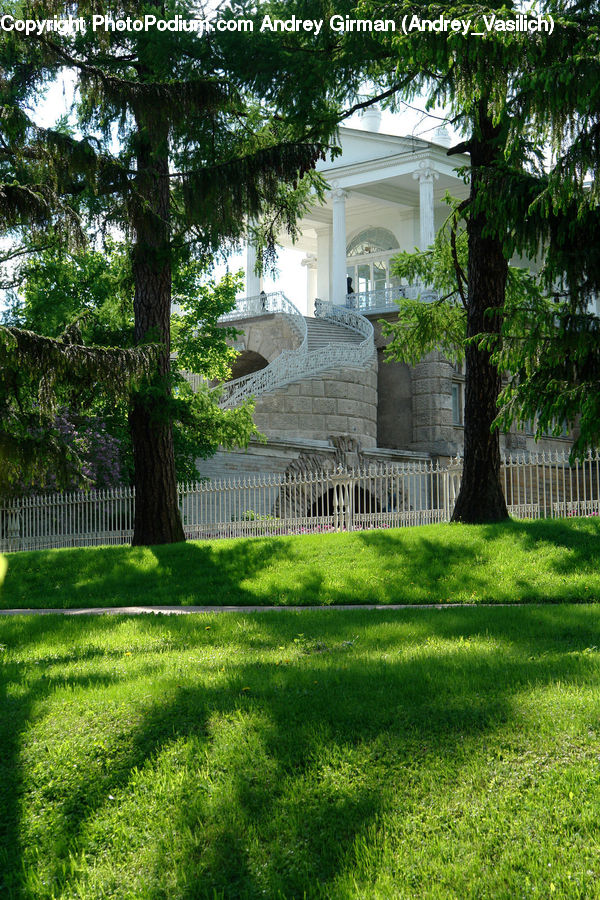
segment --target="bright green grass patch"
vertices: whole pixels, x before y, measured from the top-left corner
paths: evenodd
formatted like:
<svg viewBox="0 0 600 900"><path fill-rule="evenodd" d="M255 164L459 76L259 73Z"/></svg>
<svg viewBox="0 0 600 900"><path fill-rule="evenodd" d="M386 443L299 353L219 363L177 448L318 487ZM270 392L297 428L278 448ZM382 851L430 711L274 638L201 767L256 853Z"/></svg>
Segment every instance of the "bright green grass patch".
<svg viewBox="0 0 600 900"><path fill-rule="evenodd" d="M592 898L600 896L600 641L597 606L564 606L539 608L276 613L253 616L102 618L24 617L0 620L0 895L5 900L213 900L217 898L317 898L335 900L362 898Z"/></svg>
<svg viewBox="0 0 600 900"><path fill-rule="evenodd" d="M0 589L0 607L47 607L124 606L138 604L213 605L311 605L373 603L504 602L551 602L597 600L600 596L600 522L592 519L512 522L485 526L439 525L393 530L276 538L225 540L146 548L114 547L43 551L10 555L4 587Z"/></svg>

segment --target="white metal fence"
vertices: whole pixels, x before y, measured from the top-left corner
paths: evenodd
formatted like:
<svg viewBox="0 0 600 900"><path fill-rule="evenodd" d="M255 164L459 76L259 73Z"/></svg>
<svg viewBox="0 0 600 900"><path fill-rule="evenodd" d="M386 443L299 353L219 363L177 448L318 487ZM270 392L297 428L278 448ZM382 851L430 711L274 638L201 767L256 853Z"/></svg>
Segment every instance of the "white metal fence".
<svg viewBox="0 0 600 900"><path fill-rule="evenodd" d="M445 467L430 462L377 465L358 470L262 476L182 485L177 488L186 537L193 539L276 535L410 526L449 521L458 491L462 466L458 460ZM68 493L29 497L0 503L0 552L108 544L127 544L132 538L135 496L131 487L111 490ZM600 455L596 451L570 468L567 453L542 453L506 458L502 464L501 477L509 511L515 518L538 518L600 515Z"/></svg>

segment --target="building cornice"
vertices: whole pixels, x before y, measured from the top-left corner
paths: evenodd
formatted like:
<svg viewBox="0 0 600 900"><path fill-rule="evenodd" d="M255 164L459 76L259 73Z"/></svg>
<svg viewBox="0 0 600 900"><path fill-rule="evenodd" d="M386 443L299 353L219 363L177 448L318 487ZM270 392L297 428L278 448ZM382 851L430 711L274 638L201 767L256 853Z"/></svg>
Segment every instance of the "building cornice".
<svg viewBox="0 0 600 900"><path fill-rule="evenodd" d="M321 175L335 179L343 189L352 185L343 183L345 179L357 183L356 178L367 174L373 181L373 176L381 172L381 177L374 180L381 180L394 174L409 174L418 169L421 163L427 164L438 173L462 181L455 168L470 165L468 156L458 155L450 161L444 149L428 148L421 151L408 154L401 153L379 158L359 161L341 166L318 169ZM396 173L391 173L390 169L397 169Z"/></svg>

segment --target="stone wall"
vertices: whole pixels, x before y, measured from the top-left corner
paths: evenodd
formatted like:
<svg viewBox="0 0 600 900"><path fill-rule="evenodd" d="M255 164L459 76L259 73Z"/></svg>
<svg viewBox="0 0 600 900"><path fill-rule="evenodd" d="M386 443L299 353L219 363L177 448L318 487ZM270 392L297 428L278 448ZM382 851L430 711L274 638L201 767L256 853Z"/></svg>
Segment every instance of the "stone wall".
<svg viewBox="0 0 600 900"><path fill-rule="evenodd" d="M329 441L270 441L267 445L253 440L246 450L225 451L220 449L215 456L209 459L200 461L198 465L202 477L212 480L227 478L240 478L257 475L283 474L291 469L295 470L298 460L302 459L314 472L329 468L335 464L336 448Z"/></svg>
<svg viewBox="0 0 600 900"><path fill-rule="evenodd" d="M378 352L378 415L377 446L401 450L409 447L413 439L412 373L408 365L402 363L385 361L382 348Z"/></svg>
<svg viewBox="0 0 600 900"><path fill-rule="evenodd" d="M291 325L289 317L285 314L275 313L226 323L232 325L242 332L232 343L241 351L250 351L264 357L268 362L272 362L285 349L296 349L299 345L301 340L299 334Z"/></svg>
<svg viewBox="0 0 600 900"><path fill-rule="evenodd" d="M408 449L426 451L435 455L454 455L459 449L455 440L455 430L452 424L452 365L440 354L435 352L428 355L412 369L412 382L413 434Z"/></svg>
<svg viewBox="0 0 600 900"><path fill-rule="evenodd" d="M315 377L296 382L263 395L257 398L254 417L257 428L270 439L304 440L325 440L333 436L347 435L355 439L362 448L373 447L377 445L377 365L375 359L369 368L344 368L338 371L329 371Z"/></svg>
<svg viewBox="0 0 600 900"><path fill-rule="evenodd" d="M198 461L202 477L212 480L235 478L241 479L258 475L287 474L319 472L331 472L340 465L346 468L360 468L380 464L418 462L429 459L429 455L373 447L362 451L355 440L343 436L330 441L316 440L298 440L294 441L272 440L266 444L253 440L246 450L220 451L211 459Z"/></svg>
<svg viewBox="0 0 600 900"><path fill-rule="evenodd" d="M464 449L464 427L452 423L452 365L439 354L430 354L413 368L401 363L385 361L383 351L391 339L383 334L381 321L396 322L398 317L395 311L369 316L374 326L375 340L380 362L378 373L378 447L426 453L446 459L462 454ZM535 452L551 452L569 450L573 440L568 437L545 437L536 443L533 437L513 426L508 433L500 435L500 447L502 453Z"/></svg>
<svg viewBox="0 0 600 900"><path fill-rule="evenodd" d="M379 408L378 433L378 446L448 456L456 454L462 447L462 432L458 432L452 425L452 366L440 353L431 353L414 367L384 359L384 349L391 339L383 333L381 321L396 323L399 316L394 312L369 317L373 324L376 345L380 359L378 378Z"/></svg>

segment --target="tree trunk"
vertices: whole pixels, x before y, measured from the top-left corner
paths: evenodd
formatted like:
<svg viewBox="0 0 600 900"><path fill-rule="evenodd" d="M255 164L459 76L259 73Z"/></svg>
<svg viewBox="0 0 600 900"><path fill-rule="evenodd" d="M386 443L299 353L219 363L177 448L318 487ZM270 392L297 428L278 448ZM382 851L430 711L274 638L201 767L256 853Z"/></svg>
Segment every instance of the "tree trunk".
<svg viewBox="0 0 600 900"><path fill-rule="evenodd" d="M133 545L148 545L179 542L185 540L178 503L170 406L171 390L169 379L170 359L171 268L169 223L170 195L168 160L168 125L150 112L136 115L138 130L136 195L131 202L132 223L135 233L133 257L135 336L136 343L159 341L164 348L159 359L158 375L150 386L134 396L130 410L129 421L133 447L136 498Z"/></svg>
<svg viewBox="0 0 600 900"><path fill-rule="evenodd" d="M497 412L497 400L501 387L501 379L497 367L491 363L489 351L479 349L475 343L467 343L466 356L464 446L464 459L462 480L452 519L466 523L483 523L501 521L509 517L500 480L499 432L490 429ZM485 332L499 334L501 324L501 311L504 305L508 265L499 236L493 232L494 210L488 206L484 211L477 208L477 192L483 181L488 178L495 163L500 159L499 130L485 114L480 116L478 131L470 143L471 167L471 214L467 222L468 240L468 285L467 338Z"/></svg>

